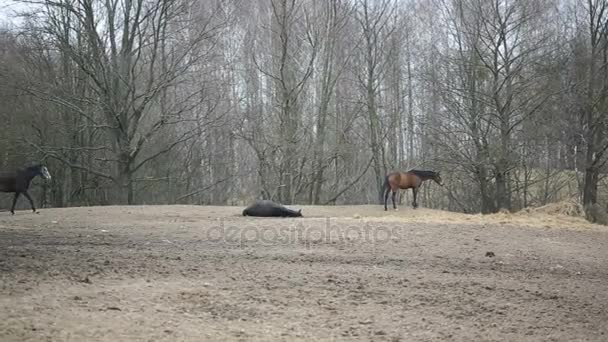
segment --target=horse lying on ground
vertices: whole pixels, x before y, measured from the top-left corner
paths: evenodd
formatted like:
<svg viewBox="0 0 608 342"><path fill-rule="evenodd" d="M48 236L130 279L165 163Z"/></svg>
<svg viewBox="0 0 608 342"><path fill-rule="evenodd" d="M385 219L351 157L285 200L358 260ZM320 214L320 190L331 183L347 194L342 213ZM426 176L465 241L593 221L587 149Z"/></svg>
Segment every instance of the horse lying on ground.
<svg viewBox="0 0 608 342"><path fill-rule="evenodd" d="M297 211L289 209L283 206L272 201L266 200L260 200L262 201L257 201L243 210L242 215L245 216L270 217L302 217L301 209Z"/></svg>
<svg viewBox="0 0 608 342"><path fill-rule="evenodd" d="M386 212L389 192L392 191L392 201L394 209L397 210L395 199L396 192L400 189L407 189L412 188L413 194L413 201L412 205L415 210L418 206L417 201L417 195L418 189L424 181L431 179L441 186L443 186L443 183L439 173L434 171L412 170L406 172L393 172L386 176L383 187L384 195L384 207Z"/></svg>
<svg viewBox="0 0 608 342"><path fill-rule="evenodd" d="M42 165L38 164L11 172L0 172L0 192L15 193L10 213L14 215L14 210L20 194L23 194L28 200L31 206L33 212L37 212L33 201L27 190L29 188L31 181L34 177L39 176L47 180L52 178L47 168Z"/></svg>

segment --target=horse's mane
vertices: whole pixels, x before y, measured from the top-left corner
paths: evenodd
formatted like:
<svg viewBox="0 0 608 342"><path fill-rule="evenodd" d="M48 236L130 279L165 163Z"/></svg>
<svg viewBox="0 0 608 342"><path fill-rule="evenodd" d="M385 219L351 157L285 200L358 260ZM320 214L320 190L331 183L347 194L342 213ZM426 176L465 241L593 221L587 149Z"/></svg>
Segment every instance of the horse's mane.
<svg viewBox="0 0 608 342"><path fill-rule="evenodd" d="M419 177L424 178L432 178L436 176L438 174L434 171L426 170L421 170L413 169L409 171L407 171L414 174Z"/></svg>
<svg viewBox="0 0 608 342"><path fill-rule="evenodd" d="M30 172L38 170L41 166L38 164L32 164L34 165L29 165L22 167L18 169L17 168L17 172Z"/></svg>

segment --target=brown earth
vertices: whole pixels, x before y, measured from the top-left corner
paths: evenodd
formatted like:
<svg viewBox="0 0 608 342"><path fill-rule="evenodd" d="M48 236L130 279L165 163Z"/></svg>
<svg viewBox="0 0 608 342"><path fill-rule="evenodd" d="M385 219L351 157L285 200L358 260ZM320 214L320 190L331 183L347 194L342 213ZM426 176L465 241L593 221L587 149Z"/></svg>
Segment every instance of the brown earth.
<svg viewBox="0 0 608 342"><path fill-rule="evenodd" d="M466 215L423 209L384 213L380 206L303 207L304 219L269 219L241 217L241 207L138 206L55 209L42 209L40 216L21 210L14 217L0 212L0 341L121 341L290 340L466 341L608 341L608 229L551 211L533 210L520 214Z"/></svg>

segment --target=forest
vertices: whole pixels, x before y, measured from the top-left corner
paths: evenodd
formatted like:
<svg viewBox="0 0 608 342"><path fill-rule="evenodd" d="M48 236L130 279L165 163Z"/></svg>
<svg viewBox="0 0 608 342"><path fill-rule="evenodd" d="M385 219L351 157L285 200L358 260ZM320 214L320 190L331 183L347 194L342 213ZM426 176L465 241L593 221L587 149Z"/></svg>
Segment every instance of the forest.
<svg viewBox="0 0 608 342"><path fill-rule="evenodd" d="M415 169L440 171L446 186L425 183L419 197L422 206L468 213L511 211L568 199L579 201L587 208L605 208L608 201L606 174L608 134L608 0L18 0L4 6L0 34L0 167L12 169L43 161L53 175L50 182L35 181L35 201L46 207L122 204L193 204L242 205L256 198L272 199L285 204L379 204L384 177L389 171Z"/></svg>

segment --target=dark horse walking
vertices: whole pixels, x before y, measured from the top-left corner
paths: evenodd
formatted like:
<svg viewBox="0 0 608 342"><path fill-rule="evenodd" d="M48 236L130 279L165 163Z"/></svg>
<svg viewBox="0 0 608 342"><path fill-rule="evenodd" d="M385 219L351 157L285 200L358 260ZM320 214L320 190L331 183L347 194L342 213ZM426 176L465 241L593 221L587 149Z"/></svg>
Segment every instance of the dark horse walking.
<svg viewBox="0 0 608 342"><path fill-rule="evenodd" d="M37 212L33 200L27 191L33 178L40 175L44 179L50 179L51 175L46 167L40 164L17 170L14 172L4 172L0 173L0 192L15 193L12 205L10 212L14 215L14 211L19 195L22 194L29 200L33 212Z"/></svg>
<svg viewBox="0 0 608 342"><path fill-rule="evenodd" d="M412 188L413 194L413 207L415 210L418 206L417 201L417 195L418 189L423 182L430 179L434 181L441 186L443 185L439 172L418 170L411 170L407 172L393 172L386 176L383 187L384 195L384 203L385 211L387 210L387 206L389 191L392 191L392 200L394 209L397 210L395 199L396 192L400 189L407 189Z"/></svg>

